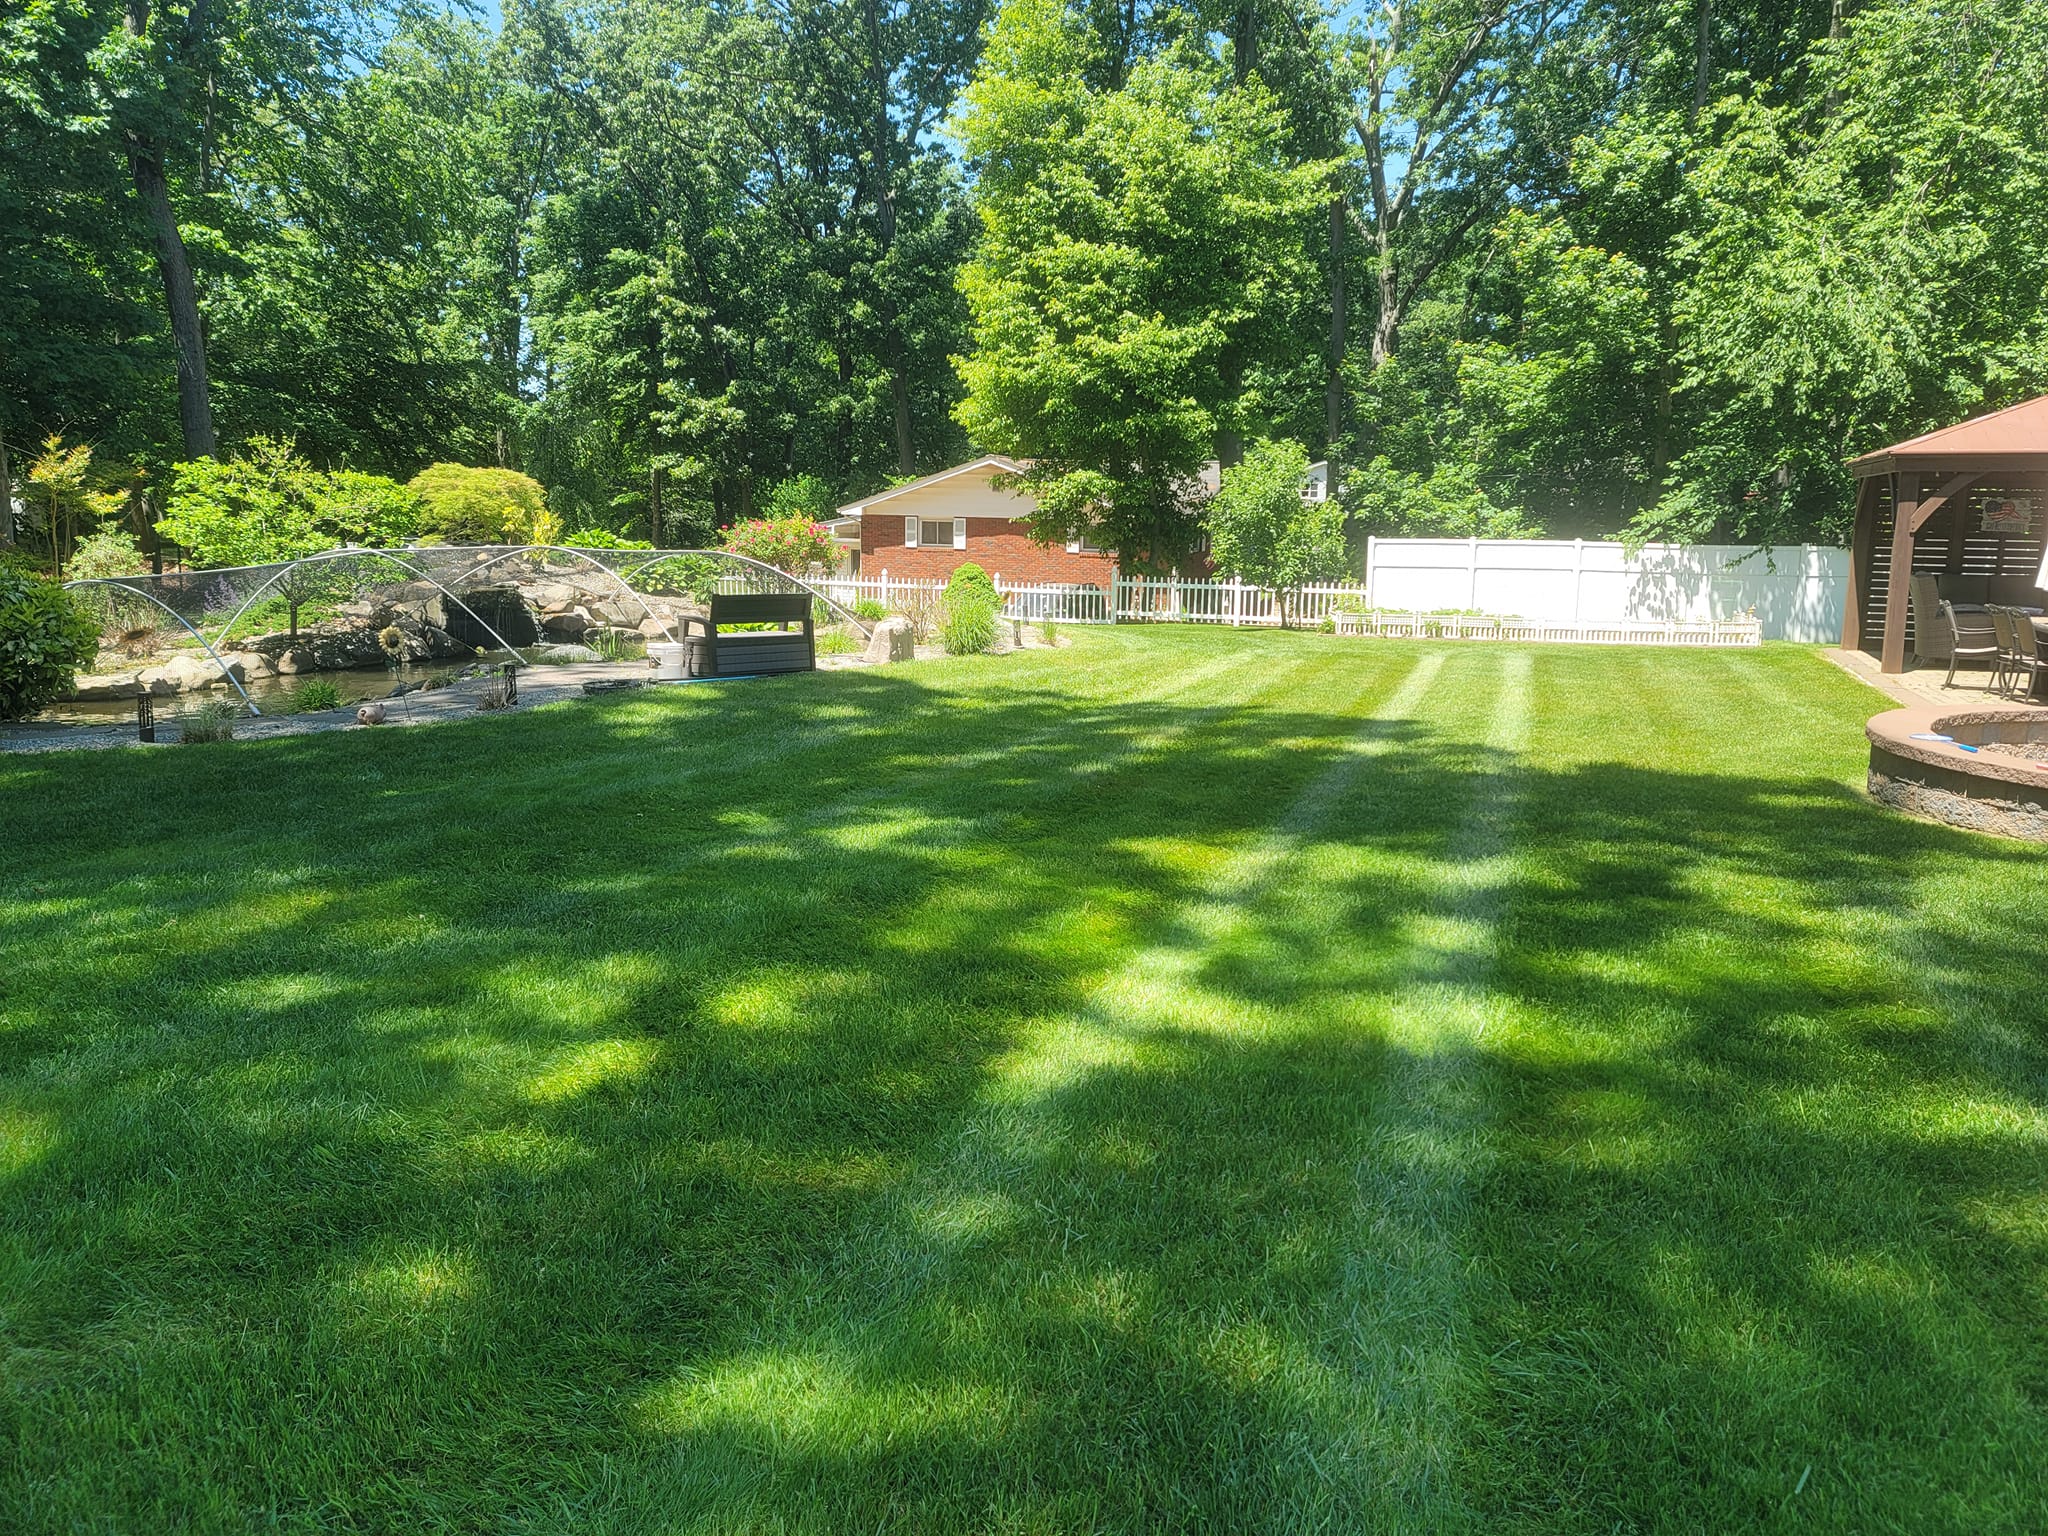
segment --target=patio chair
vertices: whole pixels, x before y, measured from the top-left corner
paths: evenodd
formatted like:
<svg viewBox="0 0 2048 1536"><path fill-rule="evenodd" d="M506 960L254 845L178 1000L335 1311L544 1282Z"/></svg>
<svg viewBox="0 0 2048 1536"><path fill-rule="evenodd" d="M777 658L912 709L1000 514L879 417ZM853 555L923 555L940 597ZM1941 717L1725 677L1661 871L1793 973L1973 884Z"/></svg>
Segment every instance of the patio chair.
<svg viewBox="0 0 2048 1536"><path fill-rule="evenodd" d="M2039 638L2032 617L2013 610L2008 615L2016 641L2015 654L2009 666L2009 674L2016 682L2023 671L2026 677L2026 685L2021 695L2030 702L2043 672L2048 670L2048 662L2041 654Z"/></svg>
<svg viewBox="0 0 2048 1536"><path fill-rule="evenodd" d="M1953 603L1942 599L1940 610L1950 632L1951 648L1945 686L1952 684L1956 664L1959 659L1985 659L1993 668L1989 687L1996 688L2004 679L2004 652L1999 633L1993 626L1997 615L1989 616L1992 622L1986 622L1986 616L1974 613L1959 616Z"/></svg>
<svg viewBox="0 0 2048 1536"><path fill-rule="evenodd" d="M2018 655L2017 627L2021 621L2009 606L1992 604L1985 609L1993 626L1999 652L1997 690L2002 693L2009 691Z"/></svg>

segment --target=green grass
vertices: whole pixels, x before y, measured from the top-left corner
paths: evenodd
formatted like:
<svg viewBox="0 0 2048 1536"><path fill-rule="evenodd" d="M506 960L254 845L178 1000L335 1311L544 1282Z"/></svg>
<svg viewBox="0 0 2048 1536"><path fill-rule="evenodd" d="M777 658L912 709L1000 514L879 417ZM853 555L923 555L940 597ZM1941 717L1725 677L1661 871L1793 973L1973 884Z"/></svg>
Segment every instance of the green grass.
<svg viewBox="0 0 2048 1536"><path fill-rule="evenodd" d="M1806 651L1632 653L1150 629L1075 632L1062 650L616 696L455 726L243 742L204 751L0 758L0 1531L530 1531L2039 1532L2048 1516L2048 864L2040 850L1897 818L1864 801L1862 720L1884 702Z"/></svg>

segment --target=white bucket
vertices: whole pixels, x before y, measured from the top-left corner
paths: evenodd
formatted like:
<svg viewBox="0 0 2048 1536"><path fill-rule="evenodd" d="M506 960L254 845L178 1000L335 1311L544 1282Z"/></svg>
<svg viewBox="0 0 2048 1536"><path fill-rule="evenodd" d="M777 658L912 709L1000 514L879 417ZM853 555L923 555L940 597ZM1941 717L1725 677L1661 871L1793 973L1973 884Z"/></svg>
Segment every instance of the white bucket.
<svg viewBox="0 0 2048 1536"><path fill-rule="evenodd" d="M655 667L654 676L656 681L679 680L686 678L686 646L675 643L650 643L646 648L648 657Z"/></svg>

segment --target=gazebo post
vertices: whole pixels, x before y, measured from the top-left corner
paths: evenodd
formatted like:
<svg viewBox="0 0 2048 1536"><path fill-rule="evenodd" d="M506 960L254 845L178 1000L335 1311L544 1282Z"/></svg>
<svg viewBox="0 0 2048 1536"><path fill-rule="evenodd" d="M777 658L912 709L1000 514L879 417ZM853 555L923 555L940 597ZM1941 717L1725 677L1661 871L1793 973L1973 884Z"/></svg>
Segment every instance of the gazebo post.
<svg viewBox="0 0 2048 1536"><path fill-rule="evenodd" d="M1864 600L1871 574L1870 566L1875 540L1879 476L1868 473L1858 479L1854 518L1849 551L1848 587L1845 595L1843 627L1840 648L1846 651L1861 649Z"/></svg>
<svg viewBox="0 0 2048 1536"><path fill-rule="evenodd" d="M1920 479L1918 473L1910 470L1900 473L1894 493L1893 514L1893 535L1889 559L1886 608L1880 661L1881 673L1896 674L1905 671L1905 649L1914 544L1914 524L1920 500Z"/></svg>

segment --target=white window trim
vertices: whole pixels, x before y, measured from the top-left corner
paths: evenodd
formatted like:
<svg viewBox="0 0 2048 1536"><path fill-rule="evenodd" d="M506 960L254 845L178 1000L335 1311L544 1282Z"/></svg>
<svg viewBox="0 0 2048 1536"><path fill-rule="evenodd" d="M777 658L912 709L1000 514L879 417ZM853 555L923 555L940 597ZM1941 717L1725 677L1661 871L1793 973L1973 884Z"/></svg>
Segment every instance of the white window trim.
<svg viewBox="0 0 2048 1536"><path fill-rule="evenodd" d="M967 520L963 517L954 517L952 521L952 547L957 550L965 550L967 546Z"/></svg>
<svg viewBox="0 0 2048 1536"><path fill-rule="evenodd" d="M904 541L906 548L919 548L920 521L915 515L905 517Z"/></svg>

